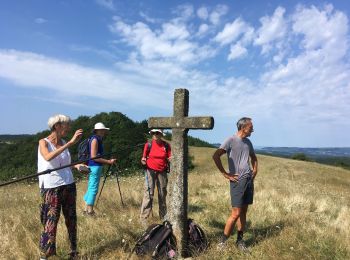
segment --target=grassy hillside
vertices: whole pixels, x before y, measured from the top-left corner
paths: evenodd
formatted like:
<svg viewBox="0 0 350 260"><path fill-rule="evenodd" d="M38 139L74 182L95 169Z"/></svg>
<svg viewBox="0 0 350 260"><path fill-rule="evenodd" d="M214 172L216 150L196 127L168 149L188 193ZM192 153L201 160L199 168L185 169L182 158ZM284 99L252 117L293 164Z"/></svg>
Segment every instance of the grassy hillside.
<svg viewBox="0 0 350 260"><path fill-rule="evenodd" d="M214 148L190 148L196 167L189 173L189 216L197 221L204 228L210 242L210 246L206 253L195 259L350 259L350 170L314 163L258 155L260 171L255 182L255 201L248 213L248 229L245 235L246 242L251 248L251 255L244 255L235 249L234 242L237 232L229 241L230 248L221 252L216 250L216 245L230 211L230 206L228 182L216 170L211 158ZM82 198L86 188L86 181L78 182L78 214L79 250L84 259L125 259L139 236L143 230L138 220L142 196L143 176L139 171L134 177L122 177L121 185L126 207L122 208L115 180L108 179L97 209L98 218L87 218L82 215L83 205ZM38 240L41 229L39 221L39 190L36 184L18 184L0 188L0 259L35 259L38 255ZM67 237L62 217L60 221L58 236L58 259L64 258L68 252ZM154 217L153 222L159 221Z"/></svg>

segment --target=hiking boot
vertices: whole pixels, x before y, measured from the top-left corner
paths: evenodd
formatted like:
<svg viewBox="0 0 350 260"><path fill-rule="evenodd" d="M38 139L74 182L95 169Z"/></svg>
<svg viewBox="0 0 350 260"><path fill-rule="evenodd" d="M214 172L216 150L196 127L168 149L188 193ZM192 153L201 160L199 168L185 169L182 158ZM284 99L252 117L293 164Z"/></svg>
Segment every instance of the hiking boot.
<svg viewBox="0 0 350 260"><path fill-rule="evenodd" d="M244 241L245 240L240 240L236 241L236 246L238 249L240 251L244 253L250 253L250 252Z"/></svg>

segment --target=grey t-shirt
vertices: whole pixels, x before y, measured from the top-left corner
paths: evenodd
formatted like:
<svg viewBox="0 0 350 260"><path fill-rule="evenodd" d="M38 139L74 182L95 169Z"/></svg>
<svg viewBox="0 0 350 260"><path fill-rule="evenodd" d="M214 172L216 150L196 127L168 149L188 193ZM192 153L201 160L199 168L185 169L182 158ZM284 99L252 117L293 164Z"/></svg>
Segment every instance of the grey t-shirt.
<svg viewBox="0 0 350 260"><path fill-rule="evenodd" d="M251 177L252 175L252 171L250 167L249 156L255 154L254 149L252 144L248 138L241 138L235 135L233 135L225 140L221 145L220 148L226 151L228 158L229 172L232 174L238 174L239 179Z"/></svg>

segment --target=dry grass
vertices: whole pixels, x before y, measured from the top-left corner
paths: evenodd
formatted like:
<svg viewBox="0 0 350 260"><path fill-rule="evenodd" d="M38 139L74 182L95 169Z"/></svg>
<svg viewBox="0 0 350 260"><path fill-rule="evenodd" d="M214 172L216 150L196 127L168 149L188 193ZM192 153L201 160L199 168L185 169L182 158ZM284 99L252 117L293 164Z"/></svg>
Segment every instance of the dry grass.
<svg viewBox="0 0 350 260"><path fill-rule="evenodd" d="M210 246L206 253L197 258L200 259L350 259L350 171L339 168L312 163L258 155L260 170L255 185L255 201L248 211L248 229L244 237L251 248L251 255L242 255L234 246L235 235L229 241L230 248L223 252L217 251L216 245L230 211L229 185L214 167L211 156L214 150L207 148L191 148L190 151L194 156L195 169L189 174L189 216L197 221L204 228L210 242ZM140 204L142 197L143 176L139 172L137 176L121 179L121 186L126 206L122 208L115 180L108 179L97 209L98 218L89 218L82 216L83 204L82 198L86 187L86 181L78 182L78 222L79 250L83 259L126 259L136 240L143 230L138 220ZM39 191L37 185L19 184L0 188L0 259L36 259L38 255L38 240L41 230L39 219ZM65 258L69 251L66 233L62 218L60 222L58 234L58 259ZM158 222L156 216L153 221Z"/></svg>

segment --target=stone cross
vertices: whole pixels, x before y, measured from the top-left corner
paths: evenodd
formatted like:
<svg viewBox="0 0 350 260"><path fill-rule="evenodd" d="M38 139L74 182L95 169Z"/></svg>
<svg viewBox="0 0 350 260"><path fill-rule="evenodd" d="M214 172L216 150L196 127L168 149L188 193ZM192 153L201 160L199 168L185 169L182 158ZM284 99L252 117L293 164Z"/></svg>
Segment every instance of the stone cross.
<svg viewBox="0 0 350 260"><path fill-rule="evenodd" d="M168 202L168 212L166 217L173 226L174 233L177 239L178 251L182 257L188 257L188 227L187 223L188 193L188 141L187 134L189 129L212 129L214 126L214 117L188 117L189 103L189 93L187 89L176 89L174 93L174 113L173 117L150 117L148 121L149 128L172 129L172 147L171 170L169 177L169 183L168 187L170 200L170 205Z"/></svg>

